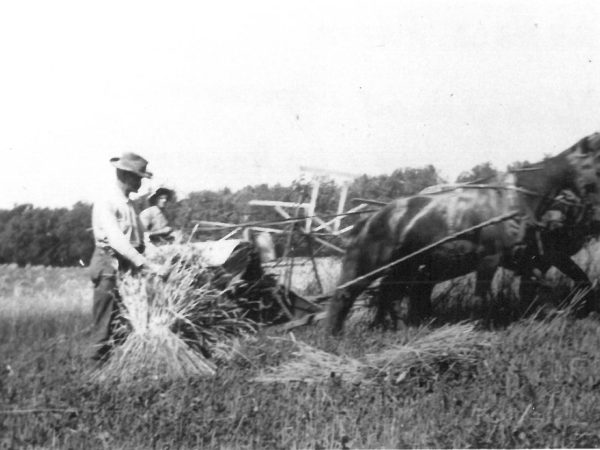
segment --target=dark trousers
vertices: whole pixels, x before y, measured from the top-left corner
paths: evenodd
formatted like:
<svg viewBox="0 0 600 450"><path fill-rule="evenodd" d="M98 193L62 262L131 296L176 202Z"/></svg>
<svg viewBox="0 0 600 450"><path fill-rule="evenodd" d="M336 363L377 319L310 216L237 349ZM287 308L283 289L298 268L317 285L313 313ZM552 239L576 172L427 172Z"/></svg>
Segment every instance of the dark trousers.
<svg viewBox="0 0 600 450"><path fill-rule="evenodd" d="M128 332L128 324L121 315L121 298L118 291L117 280L118 274L126 271L129 266L120 258L108 250L96 247L90 263L90 275L93 285L93 321L90 333L90 342L91 346L89 356L93 360L102 361L108 358L112 349L124 340Z"/></svg>

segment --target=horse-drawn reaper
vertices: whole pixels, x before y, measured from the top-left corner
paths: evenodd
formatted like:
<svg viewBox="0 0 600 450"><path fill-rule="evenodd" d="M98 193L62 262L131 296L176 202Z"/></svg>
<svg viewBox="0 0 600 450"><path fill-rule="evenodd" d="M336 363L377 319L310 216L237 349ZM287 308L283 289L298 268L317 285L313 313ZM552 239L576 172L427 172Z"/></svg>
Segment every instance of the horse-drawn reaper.
<svg viewBox="0 0 600 450"><path fill-rule="evenodd" d="M369 217L359 221L351 232L338 286L329 306L328 327L332 333L338 333L357 296L377 278L383 277L379 290L379 309L394 314L389 305L402 294L409 298L408 322L418 322L431 313L431 292L436 283L475 271L476 275L475 295L482 297L490 290L493 275L499 266L508 267L526 279L536 267L544 271L553 265L581 285L589 285L589 278L569 257L583 245L583 238L593 221L589 212L597 209L600 193L600 134L596 133L583 139L558 155L496 179L485 185L464 185L427 191L412 197L393 201ZM558 195L563 191L572 192L583 202L580 213L568 224L576 233L570 235L540 227L544 214L559 202L566 205L571 203ZM528 283L523 282L521 292L523 298L531 293Z"/></svg>

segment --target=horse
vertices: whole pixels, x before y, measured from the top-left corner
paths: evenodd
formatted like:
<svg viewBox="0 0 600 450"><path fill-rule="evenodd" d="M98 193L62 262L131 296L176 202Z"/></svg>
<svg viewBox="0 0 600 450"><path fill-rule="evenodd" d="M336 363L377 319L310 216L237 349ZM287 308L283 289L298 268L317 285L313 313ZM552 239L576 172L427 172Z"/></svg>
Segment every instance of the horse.
<svg viewBox="0 0 600 450"><path fill-rule="evenodd" d="M536 230L544 213L553 205L558 194L566 190L573 192L580 198L591 199L594 204L600 203L600 134L596 133L582 139L561 153L532 165L525 170L514 171L496 180L496 184L476 185L462 185L392 201L377 212L357 222L349 236L338 286L329 304L327 326L331 334L339 333L356 297L376 279L381 277L381 269L386 268L379 290L379 305L390 305L402 292L410 298L407 322L418 323L431 314L431 294L434 284L476 271L475 296L482 297L489 291L494 273L501 265L518 267L520 274L526 274L542 263L553 265L577 281L589 283L587 276L563 251L555 251L541 259L529 258L537 253L531 250L539 236ZM521 261L514 256L517 248L525 249ZM394 263L407 255L412 257L398 264Z"/></svg>

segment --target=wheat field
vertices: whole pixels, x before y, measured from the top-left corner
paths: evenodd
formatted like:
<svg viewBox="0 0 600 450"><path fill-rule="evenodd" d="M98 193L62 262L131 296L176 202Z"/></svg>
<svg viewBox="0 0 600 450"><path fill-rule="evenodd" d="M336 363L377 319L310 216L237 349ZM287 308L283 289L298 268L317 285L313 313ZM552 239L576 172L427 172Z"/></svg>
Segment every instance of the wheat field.
<svg viewBox="0 0 600 450"><path fill-rule="evenodd" d="M171 380L149 378L125 387L116 382L98 382L84 354L86 347L85 332L91 321L91 285L84 270L10 266L0 267L0 448L103 448L120 449L171 448L474 448L600 447L600 323L595 315L579 320L561 312L523 319L490 329L447 323L445 328L404 328L396 333L369 328L367 320L350 322L347 332L339 340L326 336L318 324L295 330L292 336L268 328L241 341L234 356L217 364L215 377L190 376ZM296 362L307 368L301 352L311 357L313 381L260 382L255 380ZM301 293L315 293L311 267L297 265L292 285ZM597 243L576 257L590 273L597 273ZM334 283L340 262L318 261L323 267L323 283ZM353 361L359 361L360 378L346 377ZM480 337L493 344L473 347ZM440 342L459 341L447 349ZM395 360L399 353L413 359Z"/></svg>

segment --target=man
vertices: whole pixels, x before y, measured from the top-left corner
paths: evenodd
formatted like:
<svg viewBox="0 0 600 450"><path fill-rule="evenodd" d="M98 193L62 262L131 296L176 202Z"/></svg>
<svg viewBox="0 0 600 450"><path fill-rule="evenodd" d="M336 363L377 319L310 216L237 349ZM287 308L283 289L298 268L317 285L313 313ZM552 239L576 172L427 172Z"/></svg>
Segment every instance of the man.
<svg viewBox="0 0 600 450"><path fill-rule="evenodd" d="M157 272L156 266L148 262L143 254L143 230L132 204L129 195L138 191L142 178L151 178L152 174L146 170L148 162L136 153L124 153L121 157L111 158L110 162L116 169L116 182L107 192L94 202L92 213L92 225L96 246L90 265L90 275L94 286L93 299L92 353L91 358L98 361L107 359L114 344L123 339L115 329L119 312L120 297L118 291L117 280L118 274L131 270L135 271L146 270Z"/></svg>
<svg viewBox="0 0 600 450"><path fill-rule="evenodd" d="M152 193L148 199L149 207L140 213L140 219L145 229L145 235L151 244L171 243L175 239L173 231L169 224L164 212L165 207L168 201L172 200L173 191L163 187L159 187Z"/></svg>

